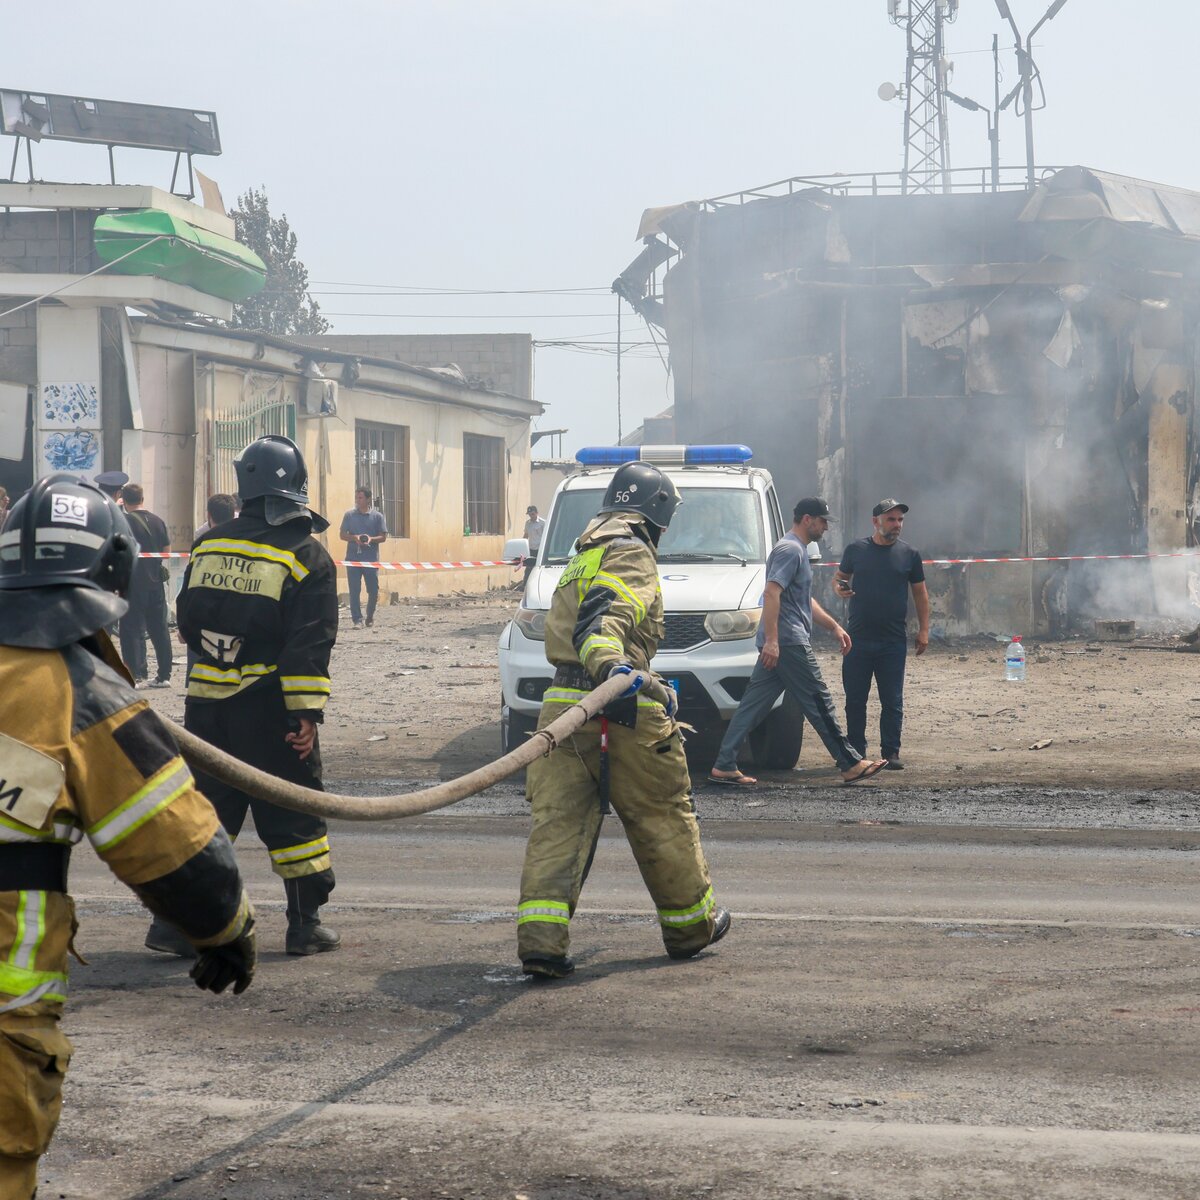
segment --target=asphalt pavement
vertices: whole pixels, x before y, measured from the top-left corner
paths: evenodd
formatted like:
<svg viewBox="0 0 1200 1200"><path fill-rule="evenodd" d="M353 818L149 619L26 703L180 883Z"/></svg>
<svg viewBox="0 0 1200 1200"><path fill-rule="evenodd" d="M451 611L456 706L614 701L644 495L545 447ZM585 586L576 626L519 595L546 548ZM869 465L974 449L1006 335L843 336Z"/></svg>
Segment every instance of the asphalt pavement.
<svg viewBox="0 0 1200 1200"><path fill-rule="evenodd" d="M936 1198L965 1197L1193 1198L1200 1190L1200 1124L1195 1105L1200 1026L1200 843L1192 794L1052 791L795 788L777 782L751 795L698 789L703 835L719 899L736 914L729 938L691 963L670 963L617 820L609 817L572 932L578 972L558 985L527 982L516 965L513 914L527 821L517 786L419 820L333 828L338 887L327 916L346 939L340 952L300 961L283 956L283 895L252 835L237 845L260 915L261 970L243 997L209 997L190 986L184 964L143 950L144 913L86 849L71 872L82 924L66 1027L76 1044L62 1126L45 1164L42 1197L136 1198L388 1196L622 1200L694 1197Z"/></svg>

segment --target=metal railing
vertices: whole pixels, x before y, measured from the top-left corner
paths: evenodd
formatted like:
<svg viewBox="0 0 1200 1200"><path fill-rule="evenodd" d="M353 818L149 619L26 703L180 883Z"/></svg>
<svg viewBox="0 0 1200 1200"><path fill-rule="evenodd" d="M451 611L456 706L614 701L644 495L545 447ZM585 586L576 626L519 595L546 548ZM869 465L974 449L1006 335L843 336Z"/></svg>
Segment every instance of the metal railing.
<svg viewBox="0 0 1200 1200"><path fill-rule="evenodd" d="M954 168L945 172L946 185L933 191L924 183L908 176L903 171L800 176L795 176L756 187L703 200L700 208L709 211L754 200L788 195L816 189L835 196L866 195L901 195L1027 191L1027 166L999 167L995 179L991 166ZM1063 168L1056 166L1044 166L1036 169L1038 179L1043 180Z"/></svg>

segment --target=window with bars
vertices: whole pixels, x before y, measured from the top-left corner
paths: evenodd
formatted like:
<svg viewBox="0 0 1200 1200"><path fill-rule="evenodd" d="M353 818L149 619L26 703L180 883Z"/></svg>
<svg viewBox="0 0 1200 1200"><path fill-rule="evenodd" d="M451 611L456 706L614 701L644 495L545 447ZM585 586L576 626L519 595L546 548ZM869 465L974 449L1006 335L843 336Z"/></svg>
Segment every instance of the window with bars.
<svg viewBox="0 0 1200 1200"><path fill-rule="evenodd" d="M464 531L473 534L503 534L505 509L504 484L504 442L502 438L464 434Z"/></svg>
<svg viewBox="0 0 1200 1200"><path fill-rule="evenodd" d="M408 517L408 457L409 427L392 426L355 421L356 452L356 488L365 486L372 491L372 505L383 514L389 535L401 538L410 536Z"/></svg>

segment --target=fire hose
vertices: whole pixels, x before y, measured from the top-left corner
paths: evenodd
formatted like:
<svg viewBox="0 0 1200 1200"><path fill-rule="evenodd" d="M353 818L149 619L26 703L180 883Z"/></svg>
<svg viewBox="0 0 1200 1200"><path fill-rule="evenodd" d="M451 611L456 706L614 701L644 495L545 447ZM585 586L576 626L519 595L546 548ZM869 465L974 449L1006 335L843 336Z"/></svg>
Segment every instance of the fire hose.
<svg viewBox="0 0 1200 1200"><path fill-rule="evenodd" d="M194 770L205 773L249 795L282 807L326 818L365 821L387 820L421 815L455 803L479 793L519 771L558 746L629 688L629 676L618 675L600 684L543 729L538 730L514 750L478 770L420 791L382 796L353 796L304 788L272 776L230 756L171 721L167 721L186 761ZM666 699L662 684L648 676L642 690L649 698Z"/></svg>

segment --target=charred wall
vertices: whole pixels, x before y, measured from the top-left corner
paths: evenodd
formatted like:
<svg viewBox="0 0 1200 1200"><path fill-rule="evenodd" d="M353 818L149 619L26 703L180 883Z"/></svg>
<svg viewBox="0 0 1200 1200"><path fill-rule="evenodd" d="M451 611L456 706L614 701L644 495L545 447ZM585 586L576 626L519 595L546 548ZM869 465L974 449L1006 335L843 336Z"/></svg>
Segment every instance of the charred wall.
<svg viewBox="0 0 1200 1200"><path fill-rule="evenodd" d="M1200 237L1119 221L1120 213L1045 207L1031 220L1029 192L914 197L794 194L706 211L696 207L675 213L662 226L682 253L665 278L664 317L674 370L676 434L683 441L746 441L775 476L785 504L804 494L825 494L840 519L830 549L870 531L869 508L885 494L910 502L912 540L931 558L1015 558L1163 551L1194 543L1191 496L1196 484L1194 364L1197 342L1194 266ZM1096 615L1149 615L1187 608L1187 581L1176 564L1030 564L946 569L931 580L936 613L949 631L1021 629L1052 633Z"/></svg>

